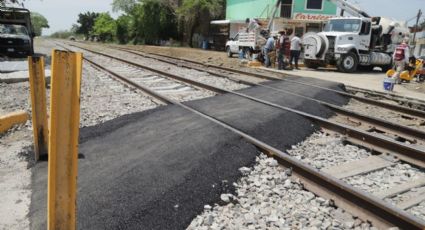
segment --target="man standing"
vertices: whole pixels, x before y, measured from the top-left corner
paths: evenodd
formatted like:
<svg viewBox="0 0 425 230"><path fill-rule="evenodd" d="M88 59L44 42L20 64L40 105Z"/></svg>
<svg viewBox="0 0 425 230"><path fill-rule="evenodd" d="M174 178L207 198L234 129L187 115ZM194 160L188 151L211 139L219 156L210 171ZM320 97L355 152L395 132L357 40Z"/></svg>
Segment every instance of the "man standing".
<svg viewBox="0 0 425 230"><path fill-rule="evenodd" d="M271 36L269 36L263 50L265 59L265 65L266 67L270 67L271 66L270 55L269 53L273 51L274 47L274 38Z"/></svg>
<svg viewBox="0 0 425 230"><path fill-rule="evenodd" d="M246 31L247 33L250 32L255 32L255 33L259 30L260 26L260 24L258 20L256 19L252 19L248 18L246 19L247 27Z"/></svg>
<svg viewBox="0 0 425 230"><path fill-rule="evenodd" d="M292 70L293 68L293 60L295 63L295 68L299 70L298 63L299 58L301 51L301 41L300 36L301 35L297 34L291 39L290 52L290 65Z"/></svg>
<svg viewBox="0 0 425 230"><path fill-rule="evenodd" d="M285 31L281 31L279 32L280 36L279 39L278 39L276 48L278 53L278 70L283 70L285 67L284 59L285 47L285 43L286 35Z"/></svg>

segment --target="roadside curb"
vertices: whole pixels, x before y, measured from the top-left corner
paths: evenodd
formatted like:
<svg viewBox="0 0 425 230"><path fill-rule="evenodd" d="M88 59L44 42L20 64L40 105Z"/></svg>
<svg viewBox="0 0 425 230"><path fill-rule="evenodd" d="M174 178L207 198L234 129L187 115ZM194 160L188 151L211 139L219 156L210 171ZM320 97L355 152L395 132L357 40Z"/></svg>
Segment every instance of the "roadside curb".
<svg viewBox="0 0 425 230"><path fill-rule="evenodd" d="M29 80L29 78L28 77L24 77L22 78L0 78L0 83L12 84L15 83L28 82ZM50 84L50 76L46 77L46 83L49 84Z"/></svg>
<svg viewBox="0 0 425 230"><path fill-rule="evenodd" d="M0 134L5 132L15 125L25 123L29 118L29 114L25 111L17 111L1 116L0 117Z"/></svg>

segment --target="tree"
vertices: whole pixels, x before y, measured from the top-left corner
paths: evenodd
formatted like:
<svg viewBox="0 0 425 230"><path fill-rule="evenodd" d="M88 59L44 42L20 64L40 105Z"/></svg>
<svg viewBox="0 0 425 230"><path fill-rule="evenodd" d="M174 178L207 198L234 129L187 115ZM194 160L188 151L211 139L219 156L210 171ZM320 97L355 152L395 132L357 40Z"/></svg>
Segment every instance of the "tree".
<svg viewBox="0 0 425 230"><path fill-rule="evenodd" d="M160 37L159 38L160 30L160 23L161 5L157 2L159 1L152 0L148 0L143 3L143 9L142 22L144 30L144 39L146 44L156 44L158 41Z"/></svg>
<svg viewBox="0 0 425 230"><path fill-rule="evenodd" d="M49 28L48 22L46 18L42 15L36 12L31 12L31 20L34 30L36 36L41 36L42 34L42 29L45 28Z"/></svg>
<svg viewBox="0 0 425 230"><path fill-rule="evenodd" d="M114 36L116 33L116 28L117 28L115 20L108 14L110 13L101 13L96 19L94 24L93 31L94 34L99 36L99 40L102 41L113 41Z"/></svg>
<svg viewBox="0 0 425 230"><path fill-rule="evenodd" d="M178 8L177 12L179 17L184 21L184 28L187 35L187 41L190 46L192 46L192 39L196 29L199 28L202 35L207 36L210 20L221 17L224 14L225 2L224 0L183 0L182 5Z"/></svg>
<svg viewBox="0 0 425 230"><path fill-rule="evenodd" d="M64 30L59 30L61 31L57 31L50 35L50 37L54 38L67 39L73 35L73 32L72 31Z"/></svg>
<svg viewBox="0 0 425 230"><path fill-rule="evenodd" d="M131 12L137 3L137 0L113 0L112 6L112 10L115 12L122 11L128 14L129 13Z"/></svg>
<svg viewBox="0 0 425 230"><path fill-rule="evenodd" d="M92 33L96 18L99 16L99 13L89 12L87 12L83 14L81 12L78 16L78 17L77 23L81 24L77 27L76 33L84 35L86 39L88 39L90 34Z"/></svg>
<svg viewBox="0 0 425 230"><path fill-rule="evenodd" d="M116 21L116 35L115 35L117 39L120 44L125 44L129 42L131 38L131 34L132 20L131 16L127 15L121 15Z"/></svg>
<svg viewBox="0 0 425 230"><path fill-rule="evenodd" d="M9 3L14 4L22 4L23 1L17 0L0 0L0 6L7 6L5 5Z"/></svg>

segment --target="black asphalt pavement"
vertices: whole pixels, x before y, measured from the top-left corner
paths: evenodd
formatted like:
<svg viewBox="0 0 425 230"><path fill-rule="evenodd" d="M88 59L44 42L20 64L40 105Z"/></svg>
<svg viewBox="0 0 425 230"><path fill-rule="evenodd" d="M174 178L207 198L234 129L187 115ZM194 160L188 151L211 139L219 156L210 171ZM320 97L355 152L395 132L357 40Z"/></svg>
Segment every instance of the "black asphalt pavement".
<svg viewBox="0 0 425 230"><path fill-rule="evenodd" d="M258 154L257 149L236 135L216 124L177 106L173 105L124 116L97 126L81 129L79 152L85 157L79 160L78 183L78 229L184 229L196 215L202 212L204 205L219 202L221 193L235 192L231 185L241 176L238 169L243 166L251 166ZM309 120L294 114L231 95L223 95L185 103L201 110L278 148L284 150L301 141L317 129ZM32 167L32 195L29 215L32 229L46 229L47 179L47 162L41 162ZM280 104L326 117L333 115L329 110L313 102L260 87L246 89L241 92ZM284 89L288 89L320 99L344 105L348 101L334 93L285 82L274 82L268 84ZM302 79L301 80L339 89L340 85L316 80Z"/></svg>

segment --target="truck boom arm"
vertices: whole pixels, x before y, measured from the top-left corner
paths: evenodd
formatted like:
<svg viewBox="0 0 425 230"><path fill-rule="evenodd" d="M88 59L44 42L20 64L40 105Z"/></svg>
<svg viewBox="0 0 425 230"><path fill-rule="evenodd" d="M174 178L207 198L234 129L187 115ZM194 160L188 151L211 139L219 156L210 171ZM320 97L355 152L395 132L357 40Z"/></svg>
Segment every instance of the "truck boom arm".
<svg viewBox="0 0 425 230"><path fill-rule="evenodd" d="M278 9L280 7L282 0L277 0L277 1L274 8L269 20L267 28L269 32L271 29L272 24Z"/></svg>
<svg viewBox="0 0 425 230"><path fill-rule="evenodd" d="M338 7L354 16L359 17L371 18L371 16L354 5L344 0L327 0L337 5Z"/></svg>

